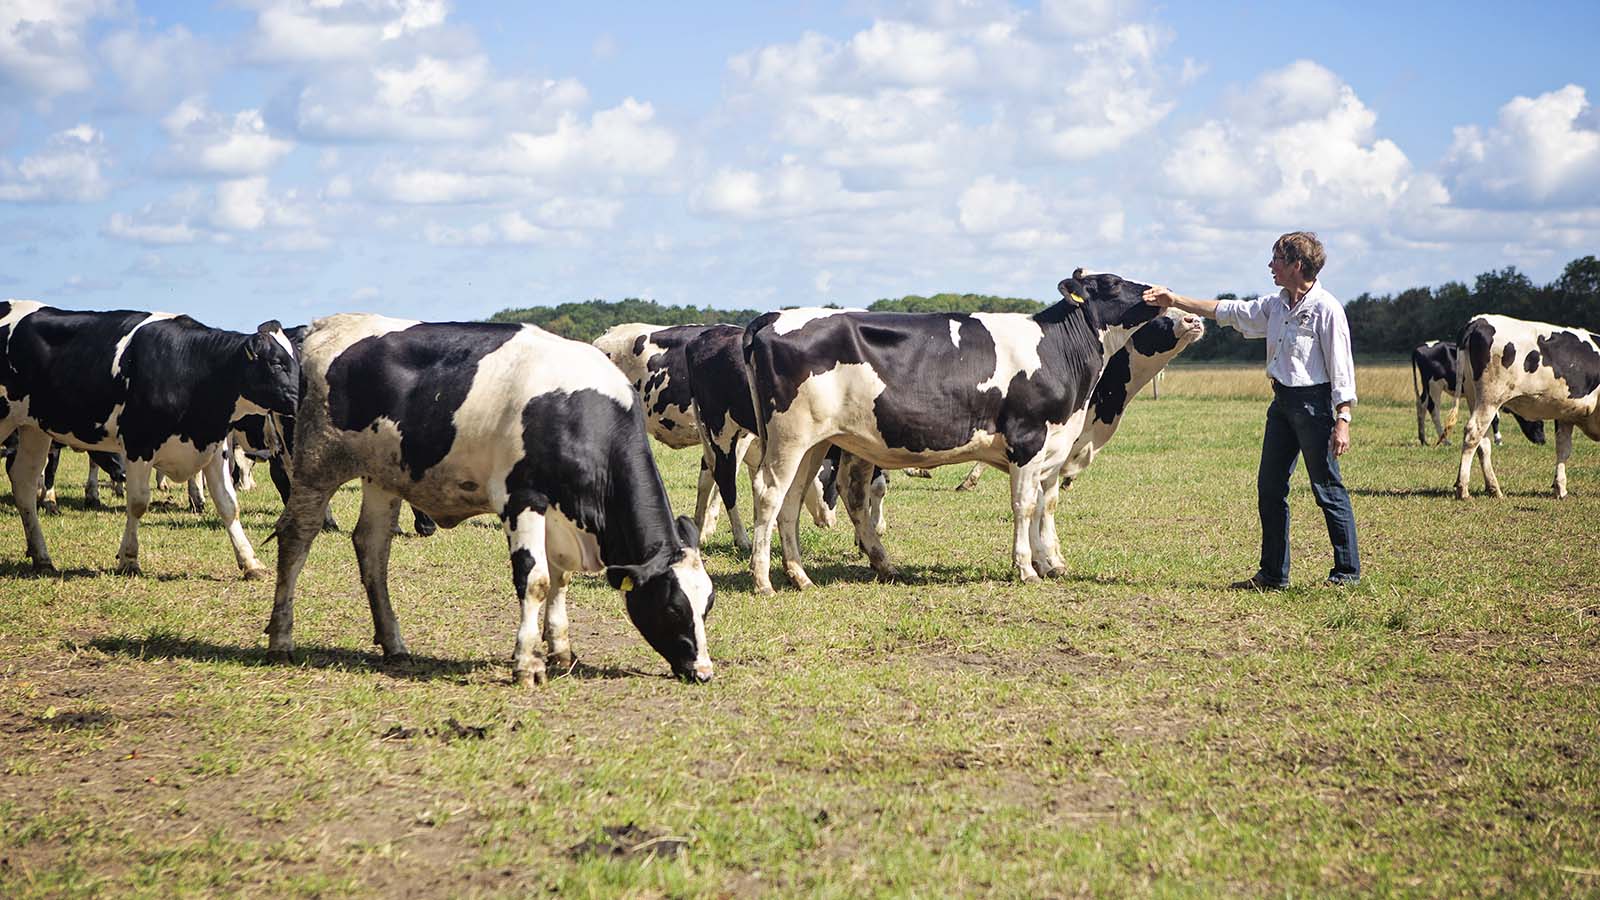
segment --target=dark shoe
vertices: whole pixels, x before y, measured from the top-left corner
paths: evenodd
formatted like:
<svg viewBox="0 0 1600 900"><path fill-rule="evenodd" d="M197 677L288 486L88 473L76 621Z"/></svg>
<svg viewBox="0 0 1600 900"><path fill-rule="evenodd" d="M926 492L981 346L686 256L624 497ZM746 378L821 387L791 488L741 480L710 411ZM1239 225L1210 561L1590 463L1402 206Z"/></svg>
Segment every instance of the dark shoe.
<svg viewBox="0 0 1600 900"><path fill-rule="evenodd" d="M1326 587L1353 587L1359 584L1360 580L1359 576L1352 577L1348 576L1329 576L1323 584Z"/></svg>
<svg viewBox="0 0 1600 900"><path fill-rule="evenodd" d="M1276 584L1263 580L1258 573L1250 578L1230 583L1229 588L1236 590L1255 590L1261 592L1287 590L1288 584Z"/></svg>

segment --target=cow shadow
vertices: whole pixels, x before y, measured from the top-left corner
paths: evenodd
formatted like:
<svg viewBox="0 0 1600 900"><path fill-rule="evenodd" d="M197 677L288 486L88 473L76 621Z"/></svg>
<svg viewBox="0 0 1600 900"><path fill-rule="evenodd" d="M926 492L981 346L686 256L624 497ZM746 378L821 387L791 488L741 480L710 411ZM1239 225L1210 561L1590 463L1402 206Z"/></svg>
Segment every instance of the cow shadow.
<svg viewBox="0 0 1600 900"><path fill-rule="evenodd" d="M1397 498L1418 497L1456 499L1455 487L1445 488L1353 488L1348 491L1353 495L1366 497ZM1505 498L1530 499L1553 498L1552 488L1546 487L1542 489L1503 490ZM1473 499L1483 498L1491 501L1496 499L1481 488L1475 488L1472 495Z"/></svg>
<svg viewBox="0 0 1600 900"><path fill-rule="evenodd" d="M36 570L31 562L25 559L0 562L0 577L21 579L64 580L99 577L108 573L101 570L81 566L50 571Z"/></svg>
<svg viewBox="0 0 1600 900"><path fill-rule="evenodd" d="M899 575L890 579L882 579L864 562L830 562L806 563L806 571L818 588L825 588L833 584L864 585L920 585L980 583L995 580L967 566L956 566L936 563L926 564L896 563ZM754 580L748 568L748 555L740 558L746 565L741 571L713 576L715 585L720 590L754 592ZM774 564L771 576L773 585L779 592L792 588L780 565Z"/></svg>
<svg viewBox="0 0 1600 900"><path fill-rule="evenodd" d="M416 655L393 661L381 653L302 644L288 659L270 653L264 648L249 648L163 634L154 634L147 637L111 636L91 639L86 645L107 654L134 659L183 659L207 663L225 663L249 667L292 667L325 670L370 670L396 679L424 682L440 680L464 680L473 672L499 664L485 659L458 660Z"/></svg>

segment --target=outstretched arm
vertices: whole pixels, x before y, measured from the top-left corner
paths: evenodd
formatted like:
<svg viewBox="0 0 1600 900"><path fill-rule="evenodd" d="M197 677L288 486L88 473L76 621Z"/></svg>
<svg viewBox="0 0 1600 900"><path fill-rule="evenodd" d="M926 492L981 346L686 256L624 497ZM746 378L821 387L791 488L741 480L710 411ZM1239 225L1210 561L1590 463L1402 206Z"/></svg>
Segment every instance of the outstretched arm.
<svg viewBox="0 0 1600 900"><path fill-rule="evenodd" d="M1163 286L1153 286L1144 291L1143 298L1146 303L1164 308L1176 307L1182 311L1214 319L1217 318L1217 310L1218 302L1214 300L1207 300L1180 295Z"/></svg>

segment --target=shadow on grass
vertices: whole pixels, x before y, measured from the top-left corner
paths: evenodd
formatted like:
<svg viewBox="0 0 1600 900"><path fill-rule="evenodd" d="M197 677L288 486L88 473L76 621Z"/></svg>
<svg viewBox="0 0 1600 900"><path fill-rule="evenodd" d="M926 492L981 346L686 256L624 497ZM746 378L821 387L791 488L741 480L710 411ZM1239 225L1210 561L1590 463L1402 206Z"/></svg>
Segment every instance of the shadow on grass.
<svg viewBox="0 0 1600 900"><path fill-rule="evenodd" d="M1438 498L1455 500L1455 487L1445 488L1353 488L1349 491L1352 495L1368 497L1395 498L1417 497ZM1547 487L1539 490L1504 490L1505 499L1550 499L1553 495L1553 490ZM1480 499L1491 502L1497 499L1480 488L1475 488L1471 498L1475 500Z"/></svg>
<svg viewBox="0 0 1600 900"><path fill-rule="evenodd" d="M222 645L165 633L153 633L145 637L117 636L94 638L86 645L105 653L135 659L187 659L202 662L217 662L254 667L283 666L341 670L365 669L380 672L394 678L417 681L464 678L475 671L495 665L487 660L454 660L414 655L400 660L389 660L380 653L337 648L300 646L288 660L271 654L265 649ZM68 641L68 649L74 649L79 645Z"/></svg>
<svg viewBox="0 0 1600 900"><path fill-rule="evenodd" d="M219 583L245 580L240 572L230 576L220 576L210 573L191 571L146 571L140 575L121 575L110 567L102 569L81 566L50 571L36 571L31 562L24 559L0 562L0 577L49 579L66 581L84 578L118 577L147 578L157 582L193 581Z"/></svg>
<svg viewBox="0 0 1600 900"><path fill-rule="evenodd" d="M961 584L977 584L997 580L972 567L933 563L925 565L898 563L899 576L886 580L882 579L864 562L824 562L805 564L806 571L816 586L822 588L837 584L852 585L876 584L885 586L904 585ZM748 568L748 556L742 556L740 561L746 564L744 568L731 574L715 576L716 587L723 590L750 592L754 590L753 578ZM773 564L771 576L773 586L780 591L793 588L780 564Z"/></svg>

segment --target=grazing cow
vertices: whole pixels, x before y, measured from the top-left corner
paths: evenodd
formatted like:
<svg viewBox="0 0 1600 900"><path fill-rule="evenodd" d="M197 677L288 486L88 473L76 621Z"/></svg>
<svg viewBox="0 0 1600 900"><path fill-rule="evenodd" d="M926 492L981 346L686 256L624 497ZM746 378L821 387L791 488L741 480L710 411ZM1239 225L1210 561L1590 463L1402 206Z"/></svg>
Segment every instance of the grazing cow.
<svg viewBox="0 0 1600 900"><path fill-rule="evenodd" d="M1412 359L1419 444L1426 446L1425 429L1425 416L1431 414L1437 436L1436 445L1448 445L1448 428L1441 423L1440 411L1443 397L1447 394L1453 399L1458 397L1457 350L1456 345L1437 341L1428 341L1414 349ZM1541 445L1546 442L1542 420L1529 421L1513 414L1526 437L1534 444ZM1494 444L1500 445L1502 440L1499 417L1497 413L1491 423Z"/></svg>
<svg viewBox="0 0 1600 900"><path fill-rule="evenodd" d="M1581 329L1520 320L1500 315L1479 315L1469 322L1459 343L1461 389L1458 394L1469 403L1469 417L1465 427L1456 490L1458 499L1468 498L1472 455L1476 449L1488 492L1498 497L1503 495L1491 464L1491 448L1486 438L1489 420L1503 407L1531 420L1555 419L1556 425L1556 465L1552 491L1557 499L1566 497L1566 463L1571 450L1574 424L1593 440L1600 441L1600 335Z"/></svg>
<svg viewBox="0 0 1600 900"><path fill-rule="evenodd" d="M280 544L275 602L267 630L271 653L292 652L293 598L297 580L329 498L347 480L363 478L362 508L352 539L375 625L375 640L390 658L408 654L389 600L387 573L393 526L403 497L449 528L474 515L492 513L502 521L510 551L513 586L522 607L512 673L517 684L545 682L547 656L536 648L542 633L551 664L568 668L573 660L567 635L566 590L572 573L605 571L637 628L680 678L705 681L713 676L703 624L715 598L698 550L698 535L687 516L675 521L647 441L641 402L624 377L594 347L555 336L534 326L487 323L422 323L371 315L342 314L315 321L304 339L304 392L296 417L292 462L293 488L276 530Z"/></svg>
<svg viewBox="0 0 1600 900"><path fill-rule="evenodd" d="M202 471L240 567L248 579L266 576L239 522L237 500L227 475L223 449L232 422L249 413L292 411L298 394L299 365L278 322L264 322L253 335L209 328L188 317L165 313L63 311L33 301L0 301L0 440L15 429L21 432L14 489L27 540L27 551L36 570L54 571L37 517L36 491L52 438L77 449L121 452L126 460L127 522L116 562L119 573L138 574L138 522L149 506L151 468L183 481Z"/></svg>
<svg viewBox="0 0 1600 900"><path fill-rule="evenodd" d="M115 453L93 451L88 454L90 461L86 478L84 505L86 509L101 509L102 505L99 496L98 473L102 470L111 478L114 493L121 497L125 480L124 467L120 456ZM65 445L52 441L50 446L38 496L38 505L49 515L59 514L59 505L55 490L55 485L61 451ZM0 453L4 458L8 479L12 471L19 435L14 432L3 442Z"/></svg>
<svg viewBox="0 0 1600 900"><path fill-rule="evenodd" d="M755 529L751 567L757 591L770 594L771 532L779 526L786 572L797 588L812 584L802 567L795 527L800 496L792 487L815 472L830 442L885 469L976 461L1007 467L1011 477L1014 527L1013 565L1025 582L1065 573L1053 518L1061 472L1084 425L1089 398L1104 365L1157 310L1142 301L1144 286L1109 274L1090 275L1080 270L1057 286L1064 300L1034 315L997 313L947 314L860 313L818 309L789 310L761 315L747 329L742 352L750 372L759 432L767 445L755 481ZM894 574L876 534L858 524L856 534L879 575Z"/></svg>
<svg viewBox="0 0 1600 900"><path fill-rule="evenodd" d="M737 507L737 491L734 481L740 459L759 458L760 448L754 441L754 421L748 385L739 349L745 329L727 324L667 326L629 322L610 329L593 343L621 370L641 397L649 433L668 447L678 449L700 444L704 455L697 488L695 520L702 538L714 532L718 508L711 498L714 487L726 506L735 545L743 551L750 547ZM820 490L807 492L807 505L818 527L832 527L836 520L831 505L820 500ZM713 435L705 435L701 421L708 417L716 424ZM706 412L697 411L697 402L705 405Z"/></svg>
<svg viewBox="0 0 1600 900"><path fill-rule="evenodd" d="M1167 365L1186 348L1205 334L1204 322L1201 317L1170 311L1165 315L1159 315L1135 331L1126 346L1113 355L1103 371L1091 397L1087 423L1077 439L1068 462L1062 471L1062 487L1070 487L1073 481L1092 461L1095 456L1113 437L1127 408L1146 384L1153 384L1165 373ZM976 464L956 490L969 490L976 486L985 464L980 462Z"/></svg>

